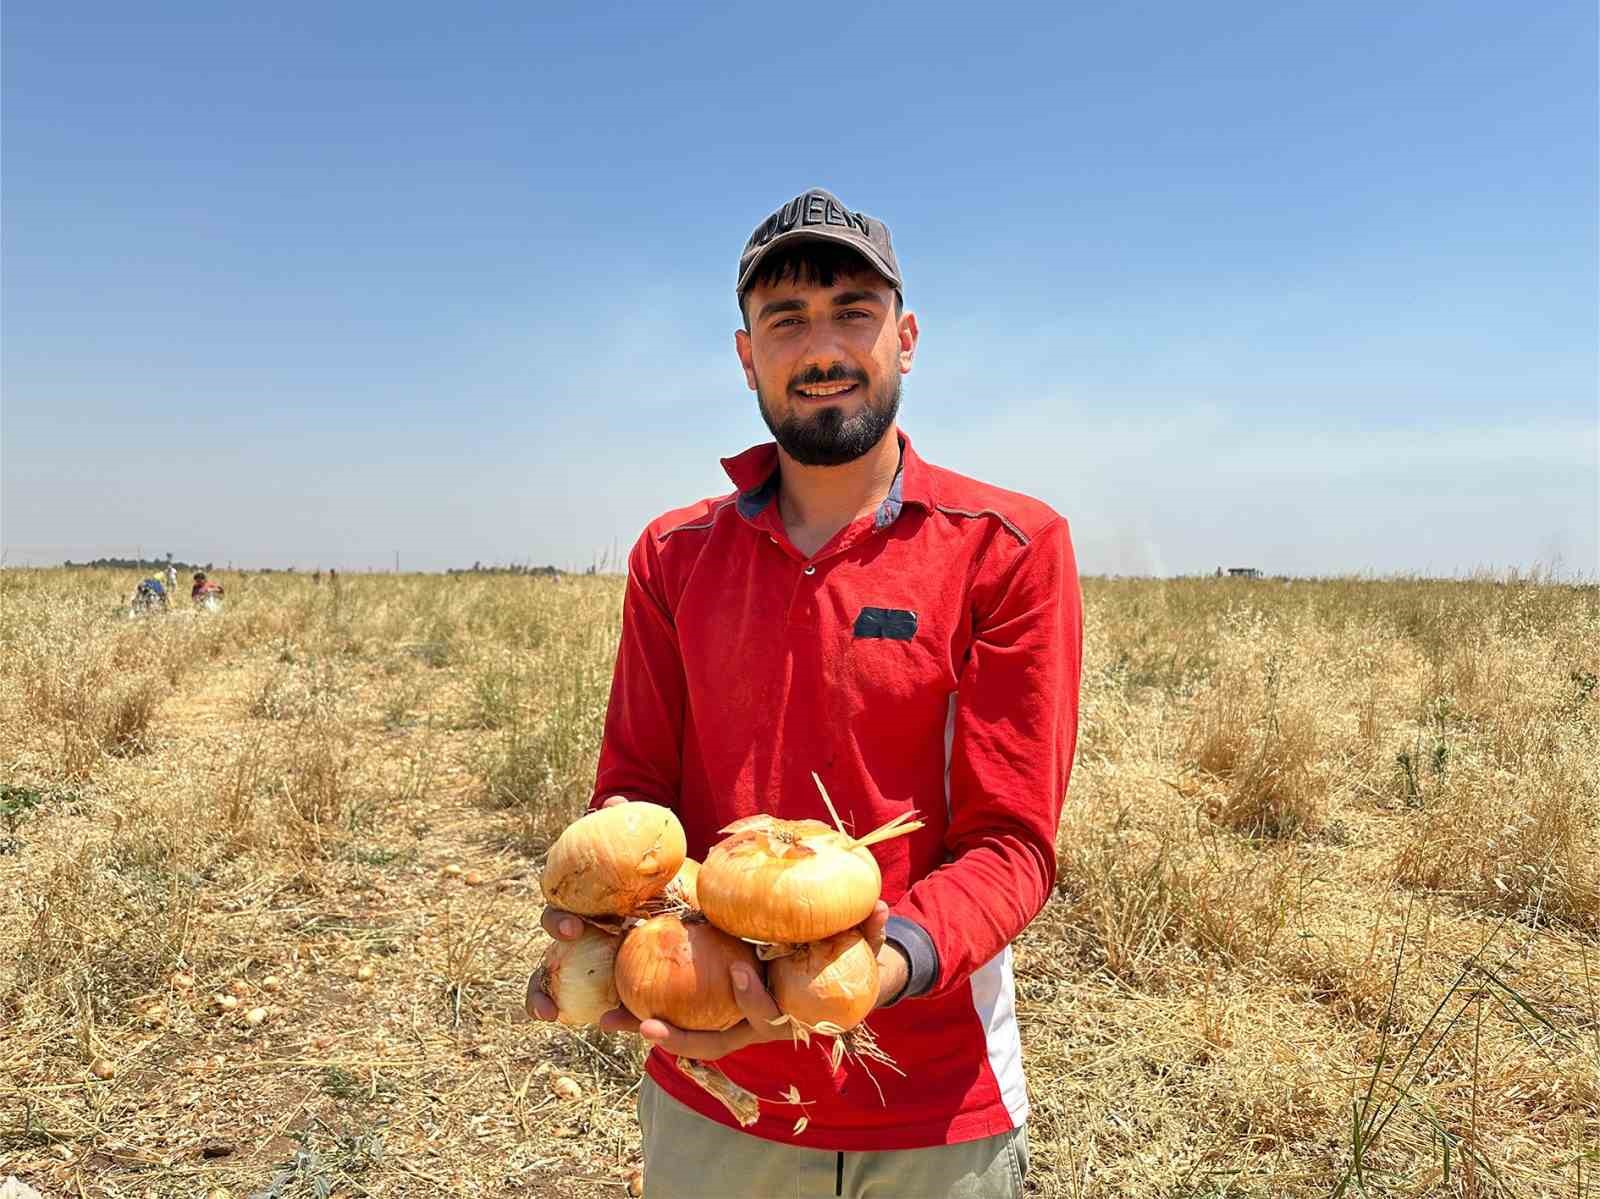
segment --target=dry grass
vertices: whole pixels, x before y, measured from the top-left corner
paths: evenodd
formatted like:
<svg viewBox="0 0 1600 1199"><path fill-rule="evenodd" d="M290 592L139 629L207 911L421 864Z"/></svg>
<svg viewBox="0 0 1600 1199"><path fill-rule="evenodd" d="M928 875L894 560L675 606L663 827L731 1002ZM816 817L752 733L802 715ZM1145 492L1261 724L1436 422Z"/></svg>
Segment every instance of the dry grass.
<svg viewBox="0 0 1600 1199"><path fill-rule="evenodd" d="M129 621L119 603L135 580L96 572L6 572L0 614L0 1161L50 1195L189 1197L223 1186L236 1195L621 1195L639 1152L631 1105L640 1055L631 1041L528 1025L520 1010L522 984L539 954L537 856L582 803L592 774L617 630L618 579L348 577L337 589L283 576L231 580L226 613ZM1089 582L1081 749L1060 841L1058 892L1017 946L1018 996L1033 1103L1031 1194L1056 1196L1582 1195L1600 1191L1600 595L1538 582ZM558 1073L578 1080L577 1100L551 1092Z"/></svg>

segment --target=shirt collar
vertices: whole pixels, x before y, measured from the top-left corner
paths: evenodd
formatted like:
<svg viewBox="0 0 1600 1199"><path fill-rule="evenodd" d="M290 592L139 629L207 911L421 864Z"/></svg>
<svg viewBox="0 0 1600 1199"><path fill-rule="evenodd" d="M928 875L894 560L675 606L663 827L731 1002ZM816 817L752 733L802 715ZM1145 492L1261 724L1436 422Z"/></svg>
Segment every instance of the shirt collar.
<svg viewBox="0 0 1600 1199"><path fill-rule="evenodd" d="M780 479L776 442L768 442L751 447L739 454L720 460L725 472L738 490L737 506L741 516L753 520L777 494ZM910 440L904 432L898 432L901 455L900 465L888 494L880 506L874 521L875 527L881 529L893 523L906 503L914 503L930 511L935 503L931 475L927 466L914 451Z"/></svg>

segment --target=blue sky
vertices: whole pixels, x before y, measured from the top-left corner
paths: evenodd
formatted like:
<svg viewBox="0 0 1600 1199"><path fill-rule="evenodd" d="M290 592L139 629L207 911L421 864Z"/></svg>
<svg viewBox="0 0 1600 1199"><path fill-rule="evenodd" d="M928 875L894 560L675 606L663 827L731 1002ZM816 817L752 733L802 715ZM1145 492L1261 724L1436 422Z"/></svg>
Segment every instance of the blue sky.
<svg viewBox="0 0 1600 1199"><path fill-rule="evenodd" d="M656 512L727 489L716 459L766 437L732 351L736 256L751 228L778 203L815 184L889 223L923 335L901 422L930 461L1044 498L1069 516L1086 573L1179 573L1241 563L1297 574L1551 566L1587 576L1598 570L1596 13L1591 3L983 5L946 16L925 5L868 3L810 8L585 4L553 17L539 5L50 5L10 3L3 28L3 406L0 410L0 548L9 563L145 553L263 565L439 568L482 560L585 566L629 542Z"/></svg>

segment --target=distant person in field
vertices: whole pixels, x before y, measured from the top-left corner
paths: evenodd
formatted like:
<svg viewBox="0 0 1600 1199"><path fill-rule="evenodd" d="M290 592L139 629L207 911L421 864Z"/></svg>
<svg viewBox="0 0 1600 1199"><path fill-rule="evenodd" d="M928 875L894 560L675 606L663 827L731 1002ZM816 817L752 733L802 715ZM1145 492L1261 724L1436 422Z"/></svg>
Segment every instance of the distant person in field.
<svg viewBox="0 0 1600 1199"><path fill-rule="evenodd" d="M177 572L175 566L169 562L166 568L165 574L166 578L166 593L173 595L177 594Z"/></svg>
<svg viewBox="0 0 1600 1199"><path fill-rule="evenodd" d="M196 571L193 576L193 585L191 591L191 598L194 603L201 605L218 602L222 599L224 590L220 583L209 579L205 571Z"/></svg>
<svg viewBox="0 0 1600 1199"><path fill-rule="evenodd" d="M886 225L815 189L788 202L756 226L738 261L736 356L772 440L721 460L733 490L664 514L647 527L630 554L621 634L592 807L623 795L674 809L698 861L730 822L759 813L831 821L810 775L817 770L847 825L860 834L914 808L927 826L871 848L881 867L884 901L862 929L881 965L878 1006L866 1023L905 1075L876 1067L883 1099L861 1066L846 1060L835 1074L817 1045L797 1047L758 977L733 978L746 1020L725 1033L689 1032L615 1009L602 1027L637 1032L652 1046L639 1099L647 1196L807 1195L1014 1196L1022 1194L1028 1114L1009 945L1044 906L1056 878L1055 840L1077 736L1082 614L1068 522L1042 502L925 463L897 424L902 377L911 370L920 335ZM672 1066L669 1054L712 1061L762 1099L760 1120L747 1129ZM570 914L546 908L543 927L563 939L580 931ZM530 984L529 1013L552 1020L555 1006ZM806 1107L779 1101L793 1084Z"/></svg>
<svg viewBox="0 0 1600 1199"><path fill-rule="evenodd" d="M142 581L137 585L130 604L130 611L137 615L150 614L159 611L166 611L169 606L168 594L158 579L152 577Z"/></svg>

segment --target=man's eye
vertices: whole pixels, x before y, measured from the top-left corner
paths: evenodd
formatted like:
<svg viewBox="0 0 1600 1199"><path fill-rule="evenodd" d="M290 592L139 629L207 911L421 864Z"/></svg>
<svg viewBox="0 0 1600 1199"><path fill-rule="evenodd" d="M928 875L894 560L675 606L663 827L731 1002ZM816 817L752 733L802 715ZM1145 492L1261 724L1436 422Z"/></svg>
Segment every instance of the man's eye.
<svg viewBox="0 0 1600 1199"><path fill-rule="evenodd" d="M846 310L840 314L842 319L869 319L871 314L863 310Z"/></svg>
<svg viewBox="0 0 1600 1199"><path fill-rule="evenodd" d="M781 328L787 325L796 325L800 323L798 318L790 317L788 318L783 318L773 323L772 328Z"/></svg>

